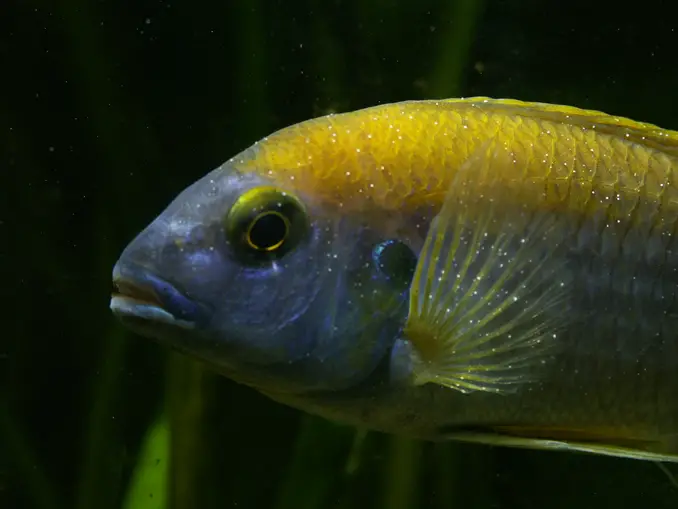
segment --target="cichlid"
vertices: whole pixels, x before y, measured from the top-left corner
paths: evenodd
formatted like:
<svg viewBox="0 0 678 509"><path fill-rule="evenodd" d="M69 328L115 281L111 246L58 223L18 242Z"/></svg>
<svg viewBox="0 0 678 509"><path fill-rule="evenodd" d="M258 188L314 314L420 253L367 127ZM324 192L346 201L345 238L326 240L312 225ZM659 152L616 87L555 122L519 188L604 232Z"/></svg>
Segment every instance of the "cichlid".
<svg viewBox="0 0 678 509"><path fill-rule="evenodd" d="M187 188L126 247L113 271L112 311L131 329L202 360L224 375L252 387L282 403L343 423L428 440L454 439L520 447L577 451L652 460L678 461L678 133L604 113L571 107L482 98L402 102L309 120L281 130L254 144Z"/></svg>

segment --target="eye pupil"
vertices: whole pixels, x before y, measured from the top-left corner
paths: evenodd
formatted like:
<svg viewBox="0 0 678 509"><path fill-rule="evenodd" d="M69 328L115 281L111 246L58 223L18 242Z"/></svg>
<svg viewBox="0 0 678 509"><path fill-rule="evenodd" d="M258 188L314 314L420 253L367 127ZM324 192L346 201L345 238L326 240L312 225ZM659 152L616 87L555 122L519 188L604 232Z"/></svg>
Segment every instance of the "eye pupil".
<svg viewBox="0 0 678 509"><path fill-rule="evenodd" d="M289 231L289 227L285 218L277 212L267 212L257 217L253 222L247 236L248 243L255 249L262 251L271 251L280 247L287 237Z"/></svg>
<svg viewBox="0 0 678 509"><path fill-rule="evenodd" d="M373 252L373 256L375 264L384 275L396 285L403 288L407 288L413 278L417 263L417 258L414 252L405 243L394 240L388 240L377 245Z"/></svg>

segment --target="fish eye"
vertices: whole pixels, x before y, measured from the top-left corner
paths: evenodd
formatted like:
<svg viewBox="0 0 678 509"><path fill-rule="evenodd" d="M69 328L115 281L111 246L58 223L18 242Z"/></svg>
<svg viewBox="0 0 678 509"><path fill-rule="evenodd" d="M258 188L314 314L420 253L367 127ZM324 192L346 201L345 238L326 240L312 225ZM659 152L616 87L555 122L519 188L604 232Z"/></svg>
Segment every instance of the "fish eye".
<svg viewBox="0 0 678 509"><path fill-rule="evenodd" d="M404 243L397 240L388 240L377 244L373 250L372 256L375 265L381 273L399 289L406 290L409 286L414 275L417 263L417 258L414 252Z"/></svg>
<svg viewBox="0 0 678 509"><path fill-rule="evenodd" d="M308 217L305 208L298 198L274 187L265 186L251 189L241 195L232 206L224 220L225 231L228 242L237 256L246 263L256 264L279 259L294 248L302 241L309 229Z"/></svg>

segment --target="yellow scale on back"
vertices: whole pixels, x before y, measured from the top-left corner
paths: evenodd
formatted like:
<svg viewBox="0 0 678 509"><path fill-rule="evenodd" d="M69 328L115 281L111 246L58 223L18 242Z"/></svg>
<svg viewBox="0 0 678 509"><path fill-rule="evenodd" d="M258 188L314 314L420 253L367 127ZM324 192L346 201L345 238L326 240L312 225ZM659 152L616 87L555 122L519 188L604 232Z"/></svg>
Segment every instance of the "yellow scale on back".
<svg viewBox="0 0 678 509"><path fill-rule="evenodd" d="M678 187L672 174L678 160L678 133L624 118L566 106L476 97L438 101L410 101L317 118L280 130L258 143L256 156L244 164L248 170L265 172L276 180L294 179L297 189L313 193L327 203L339 203L346 212L354 207L390 210L414 209L422 205L441 202L459 166L488 141L502 150L503 164L497 165L497 174L508 190L520 185L522 197L530 197L529 186L548 192L532 194L538 205L582 211L591 203L590 214L605 200L590 200L593 192L609 196L608 212L612 218L630 217L634 211L623 208L635 200L614 200L616 192L658 199L665 214L670 211L670 222L675 221ZM643 214L657 211L642 209Z"/></svg>

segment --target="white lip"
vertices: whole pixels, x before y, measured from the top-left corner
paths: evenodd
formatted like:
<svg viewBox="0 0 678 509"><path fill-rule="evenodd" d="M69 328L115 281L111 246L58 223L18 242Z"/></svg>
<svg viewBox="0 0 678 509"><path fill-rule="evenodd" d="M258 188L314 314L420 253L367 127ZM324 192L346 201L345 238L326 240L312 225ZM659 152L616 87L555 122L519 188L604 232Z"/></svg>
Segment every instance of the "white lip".
<svg viewBox="0 0 678 509"><path fill-rule="evenodd" d="M111 297L110 308L113 313L121 318L130 317L142 319L151 322L156 322L168 324L185 328L194 328L194 324L186 321L177 319L170 313L156 305L140 301L133 298L120 295L115 295Z"/></svg>

